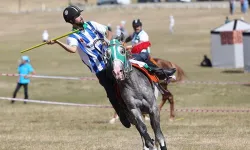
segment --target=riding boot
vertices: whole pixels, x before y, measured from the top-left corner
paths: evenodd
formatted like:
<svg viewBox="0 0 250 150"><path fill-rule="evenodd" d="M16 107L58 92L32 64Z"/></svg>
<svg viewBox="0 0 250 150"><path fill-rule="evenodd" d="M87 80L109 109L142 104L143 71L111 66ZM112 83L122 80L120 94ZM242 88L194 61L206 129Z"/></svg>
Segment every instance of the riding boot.
<svg viewBox="0 0 250 150"><path fill-rule="evenodd" d="M163 80L169 77L170 76L172 76L176 71L176 69L175 68L167 69L160 68L149 60L146 62L151 69L151 72L155 74L156 74L157 77L161 80Z"/></svg>
<svg viewBox="0 0 250 150"><path fill-rule="evenodd" d="M116 89L117 91L115 84L115 80L113 79L112 73L110 70L105 70L105 69L96 74L97 78L98 78L99 82L104 88L107 94L107 96L110 102L118 115L120 119L120 121L126 128L130 128L131 126L131 124L128 119L123 109L120 104L119 100L116 94Z"/></svg>

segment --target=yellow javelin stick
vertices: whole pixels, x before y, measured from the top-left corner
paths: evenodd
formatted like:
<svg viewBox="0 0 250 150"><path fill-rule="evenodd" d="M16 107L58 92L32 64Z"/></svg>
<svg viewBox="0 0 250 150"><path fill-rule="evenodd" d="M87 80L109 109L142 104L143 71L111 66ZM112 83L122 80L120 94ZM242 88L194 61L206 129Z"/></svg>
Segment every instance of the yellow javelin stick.
<svg viewBox="0 0 250 150"><path fill-rule="evenodd" d="M21 53L23 53L31 50L42 46L47 44L47 42L42 42L44 43L39 44L27 49L21 51ZM54 41L60 39L69 35L76 32L81 31L79 29L77 30L75 30L71 32L65 34L59 37L52 39Z"/></svg>

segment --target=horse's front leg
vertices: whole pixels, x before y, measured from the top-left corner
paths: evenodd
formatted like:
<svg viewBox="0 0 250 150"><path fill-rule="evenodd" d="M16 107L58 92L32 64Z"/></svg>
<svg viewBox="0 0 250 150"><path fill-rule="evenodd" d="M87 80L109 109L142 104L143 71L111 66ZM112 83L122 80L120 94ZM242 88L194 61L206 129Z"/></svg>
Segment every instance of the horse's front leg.
<svg viewBox="0 0 250 150"><path fill-rule="evenodd" d="M159 110L161 111L163 106L164 106L165 103L168 98L167 95L162 95L162 99L159 105Z"/></svg>
<svg viewBox="0 0 250 150"><path fill-rule="evenodd" d="M160 120L159 109L155 104L151 109L149 114L150 116L150 122L154 132L156 139L155 138L156 142L158 142L159 143L161 150L167 150L167 148L164 136L161 130L160 124Z"/></svg>
<svg viewBox="0 0 250 150"><path fill-rule="evenodd" d="M148 150L150 149L146 147L145 141L143 136L141 134L141 138L143 145L143 150Z"/></svg>
<svg viewBox="0 0 250 150"><path fill-rule="evenodd" d="M116 112L114 112L114 114L112 118L109 122L110 124L114 124L117 119L119 118Z"/></svg>
<svg viewBox="0 0 250 150"><path fill-rule="evenodd" d="M154 143L152 139L150 137L147 131L147 129L145 123L143 122L142 115L139 109L135 108L134 108L130 110L135 120L134 119L134 124L139 132L141 136L142 136L145 141L145 145L148 149L149 147L149 150L153 150L154 148Z"/></svg>
<svg viewBox="0 0 250 150"><path fill-rule="evenodd" d="M170 120L173 120L175 116L174 111L174 99L172 93L169 92L168 100L170 104Z"/></svg>
<svg viewBox="0 0 250 150"><path fill-rule="evenodd" d="M167 89L167 84L163 84L162 82L161 86L167 91L169 92L162 94L162 100L160 104L159 103L159 108L161 112L162 108L164 105L167 99L169 101L170 105L170 121L173 121L174 117L175 117L174 112L174 101L172 93Z"/></svg>

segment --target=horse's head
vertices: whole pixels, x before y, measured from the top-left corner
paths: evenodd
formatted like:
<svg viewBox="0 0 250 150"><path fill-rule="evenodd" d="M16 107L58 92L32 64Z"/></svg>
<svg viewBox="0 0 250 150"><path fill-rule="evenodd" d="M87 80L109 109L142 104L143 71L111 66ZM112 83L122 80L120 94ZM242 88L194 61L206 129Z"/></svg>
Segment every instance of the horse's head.
<svg viewBox="0 0 250 150"><path fill-rule="evenodd" d="M113 74L116 80L121 81L125 79L132 68L130 63L129 60L129 54L118 39L114 39L110 41L110 44L108 49L106 52L107 61L108 65L112 71Z"/></svg>

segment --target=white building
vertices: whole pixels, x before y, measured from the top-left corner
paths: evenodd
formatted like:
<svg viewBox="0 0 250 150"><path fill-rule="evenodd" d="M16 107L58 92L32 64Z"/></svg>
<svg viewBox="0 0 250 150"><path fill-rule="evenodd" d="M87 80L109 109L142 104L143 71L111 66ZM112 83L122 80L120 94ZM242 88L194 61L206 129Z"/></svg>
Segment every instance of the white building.
<svg viewBox="0 0 250 150"><path fill-rule="evenodd" d="M244 67L243 48L243 40L242 31L250 30L250 24L242 20L233 20L228 23L216 28L211 31L211 49L212 63L213 67L222 68L242 68Z"/></svg>

